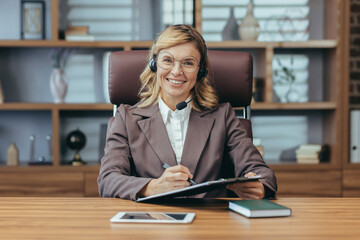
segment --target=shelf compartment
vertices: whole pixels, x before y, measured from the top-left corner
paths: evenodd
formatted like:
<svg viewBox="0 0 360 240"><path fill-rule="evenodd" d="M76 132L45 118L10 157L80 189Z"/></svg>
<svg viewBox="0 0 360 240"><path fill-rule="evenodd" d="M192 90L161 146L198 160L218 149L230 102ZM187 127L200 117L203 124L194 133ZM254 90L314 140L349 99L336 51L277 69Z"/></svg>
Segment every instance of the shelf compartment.
<svg viewBox="0 0 360 240"><path fill-rule="evenodd" d="M260 140L260 144L264 149L264 159L268 164L283 165L292 165L297 166L295 150L302 144L327 144L330 148L330 156L329 163L334 164L338 164L339 162L336 141L338 139L336 133L331 133L326 129L333 128L336 124L335 111L319 111L297 110L289 110L285 112L281 110L272 110L270 116L267 110L260 110L256 111L253 111L251 119L253 132L253 137ZM241 112L235 112L240 116Z"/></svg>
<svg viewBox="0 0 360 240"><path fill-rule="evenodd" d="M66 166L74 157L74 151L69 148L66 143L66 139L69 133L74 130L78 129L83 132L86 138L86 144L83 149L80 150L80 155L83 161L89 164L93 165L100 164L100 160L104 153L105 142L107 126L108 121L112 115L112 111L104 110L95 111L91 110L84 110L75 109L71 110L64 110L60 111L59 141L60 145L60 165Z"/></svg>
<svg viewBox="0 0 360 240"><path fill-rule="evenodd" d="M27 165L30 160L30 141L29 139L31 135L35 136L34 160L36 160L40 157L44 157L46 161L52 162L52 156L49 152L48 142L46 138L50 133L52 136L52 114L50 110L39 110L27 111L31 109L15 111L0 111L0 160L1 164L6 164L6 157L7 149L12 141L15 143L19 152L19 163Z"/></svg>

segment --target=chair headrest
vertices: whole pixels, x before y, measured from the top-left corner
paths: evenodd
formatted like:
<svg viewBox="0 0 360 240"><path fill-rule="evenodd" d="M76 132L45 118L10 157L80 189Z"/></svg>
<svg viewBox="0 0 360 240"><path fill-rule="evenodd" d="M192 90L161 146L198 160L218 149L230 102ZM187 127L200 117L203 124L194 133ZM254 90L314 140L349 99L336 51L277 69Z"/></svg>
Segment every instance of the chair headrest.
<svg viewBox="0 0 360 240"><path fill-rule="evenodd" d="M253 62L252 57L249 53L232 51L208 51L210 63L210 70L208 75L213 83L221 102L228 102L234 107L242 107L250 105L252 94ZM135 51L120 51L111 53L109 61L109 96L112 104L120 105L122 103L133 105L139 101L138 93L141 85L139 77L147 65L148 61L149 51L145 50L137 50Z"/></svg>

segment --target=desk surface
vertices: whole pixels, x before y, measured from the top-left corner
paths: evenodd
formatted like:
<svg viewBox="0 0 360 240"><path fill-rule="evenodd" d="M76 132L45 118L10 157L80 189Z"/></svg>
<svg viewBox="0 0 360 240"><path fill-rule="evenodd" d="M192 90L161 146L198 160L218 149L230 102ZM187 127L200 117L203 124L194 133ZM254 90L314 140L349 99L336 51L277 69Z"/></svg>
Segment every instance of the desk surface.
<svg viewBox="0 0 360 240"><path fill-rule="evenodd" d="M287 239L360 239L360 198L297 198L281 199L274 201L292 208L292 217L274 218L248 219L227 209L228 204L225 200L217 199L184 199L163 204L136 203L131 201L118 199L92 198L0 198L0 239L173 239ZM119 211L150 211L195 212L196 216L193 224L140 224L124 223L110 224L109 219Z"/></svg>

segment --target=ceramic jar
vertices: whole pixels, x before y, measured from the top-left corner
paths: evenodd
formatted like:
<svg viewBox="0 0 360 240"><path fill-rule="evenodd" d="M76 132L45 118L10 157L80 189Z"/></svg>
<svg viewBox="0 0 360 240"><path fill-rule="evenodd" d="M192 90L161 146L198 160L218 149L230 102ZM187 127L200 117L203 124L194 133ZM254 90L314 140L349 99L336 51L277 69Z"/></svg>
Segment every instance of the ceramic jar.
<svg viewBox="0 0 360 240"><path fill-rule="evenodd" d="M7 151L7 166L18 166L19 164L19 152L15 144L16 143L11 143Z"/></svg>
<svg viewBox="0 0 360 240"><path fill-rule="evenodd" d="M243 40L253 41L257 40L258 37L260 33L260 27L258 22L253 13L253 0L250 0L250 1L247 7L247 11L246 15L242 21L239 30L240 39Z"/></svg>

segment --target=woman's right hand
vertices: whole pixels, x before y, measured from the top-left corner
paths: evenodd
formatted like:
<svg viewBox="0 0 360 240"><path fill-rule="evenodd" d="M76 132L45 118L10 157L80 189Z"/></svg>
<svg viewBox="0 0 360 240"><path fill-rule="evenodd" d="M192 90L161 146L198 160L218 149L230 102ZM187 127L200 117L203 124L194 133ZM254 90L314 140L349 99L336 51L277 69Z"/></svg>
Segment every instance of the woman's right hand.
<svg viewBox="0 0 360 240"><path fill-rule="evenodd" d="M187 167L180 165L175 165L177 166L170 167L165 170L161 177L151 180L138 194L139 197L145 197L161 193L184 188L189 186L189 182L186 180L194 178Z"/></svg>

